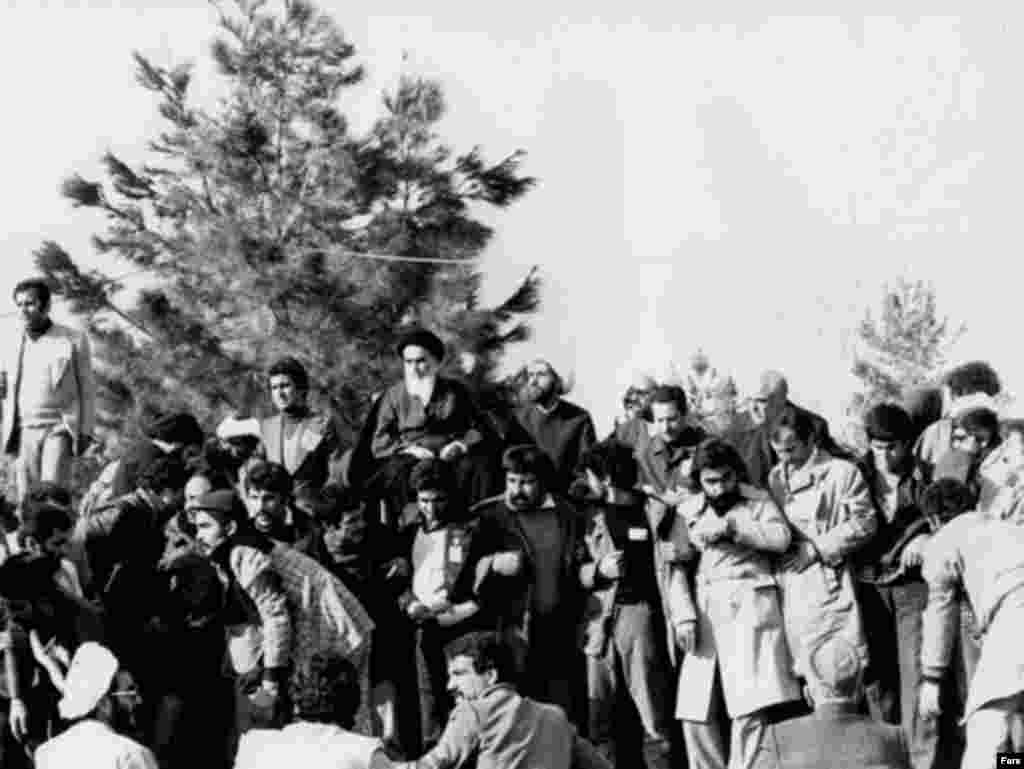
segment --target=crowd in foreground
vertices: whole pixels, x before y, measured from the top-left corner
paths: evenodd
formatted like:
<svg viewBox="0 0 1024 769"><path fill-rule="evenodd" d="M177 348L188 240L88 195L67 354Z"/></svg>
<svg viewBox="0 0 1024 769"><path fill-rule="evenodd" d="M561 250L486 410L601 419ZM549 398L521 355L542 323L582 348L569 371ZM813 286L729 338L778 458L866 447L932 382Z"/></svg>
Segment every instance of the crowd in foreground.
<svg viewBox="0 0 1024 769"><path fill-rule="evenodd" d="M92 429L92 377L87 338L51 321L46 284L26 280L14 293L26 327L13 352L0 354L4 450L16 458L17 496L5 522L1 571L0 769L11 767L383 767L514 769L873 767L991 767L999 750L1023 749L1024 656L1014 634L1024 615L1024 427L998 413L999 378L988 364L972 361L948 372L940 387L911 404L879 403L863 416L869 447L860 457L834 442L825 419L789 401L787 380L776 371L764 374L745 420L716 435L695 422L683 388L641 379L626 393L625 418L601 441L588 412L566 399L559 374L546 360L533 361L517 400L486 406L461 382L439 373L447 351L431 331L411 329L397 346L405 376L376 398L355 446L344 446L335 419L310 407L308 371L291 357L267 368L272 417L225 419L210 436L189 413L158 414L143 424L146 437L109 465L76 507L67 488L72 457L86 449Z"/></svg>

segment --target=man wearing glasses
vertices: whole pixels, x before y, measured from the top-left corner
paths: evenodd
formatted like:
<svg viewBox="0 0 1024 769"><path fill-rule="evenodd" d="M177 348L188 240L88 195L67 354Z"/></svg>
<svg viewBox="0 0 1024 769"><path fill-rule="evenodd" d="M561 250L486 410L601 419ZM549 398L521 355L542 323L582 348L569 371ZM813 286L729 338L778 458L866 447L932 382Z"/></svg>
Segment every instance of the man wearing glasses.
<svg viewBox="0 0 1024 769"><path fill-rule="evenodd" d="M157 769L157 762L149 749L119 732L130 728L140 699L129 673L119 670L118 660L108 649L94 642L85 642L76 651L63 684L63 697L58 705L61 717L74 723L67 731L41 745L34 756L36 769L70 769L83 766L84 762L97 769Z"/></svg>

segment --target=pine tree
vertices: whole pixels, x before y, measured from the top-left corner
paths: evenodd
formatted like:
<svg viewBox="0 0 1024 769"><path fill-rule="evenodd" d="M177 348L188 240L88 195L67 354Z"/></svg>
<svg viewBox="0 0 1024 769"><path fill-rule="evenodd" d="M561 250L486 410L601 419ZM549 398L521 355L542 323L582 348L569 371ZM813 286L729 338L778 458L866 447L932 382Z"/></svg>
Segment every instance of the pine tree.
<svg viewBox="0 0 1024 769"><path fill-rule="evenodd" d="M341 109L346 92L365 76L336 22L303 0L283 0L276 12L259 0L236 0L220 14L219 37L210 50L229 93L213 111L201 110L189 101L190 68L161 68L136 53L137 81L156 97L167 128L148 144L151 160L135 169L108 152L105 184L71 176L62 190L74 206L104 211L110 224L92 240L95 249L151 274L154 283L131 302L116 279L99 271L83 271L60 245L48 241L36 252L37 265L92 332L98 364L101 422L113 432L123 432L139 409L185 407L210 424L228 411L252 411L263 399L262 371L275 357L291 353L310 367L315 401L336 411L351 438L364 416L371 396L393 381L400 367L392 348L405 325L418 322L431 326L451 346L453 365L471 355L478 386L492 378L505 346L529 337L525 318L539 307L539 279L531 272L509 300L491 309L479 306L481 276L473 260L483 252L494 231L473 215L484 205L503 209L525 196L536 180L521 174L522 152L490 165L477 147L458 155L436 133L446 107L439 84L407 75L383 99L382 114L367 135L356 135Z"/></svg>
<svg viewBox="0 0 1024 769"><path fill-rule="evenodd" d="M937 380L944 366L946 352L964 331L964 326L952 328L948 319L938 314L935 289L922 281L911 282L901 278L894 286L886 286L881 303L881 315L876 319L868 309L858 329L859 349L854 358L853 374L863 382L863 391L853 395L848 410L854 420L878 402L901 401L910 388Z"/></svg>

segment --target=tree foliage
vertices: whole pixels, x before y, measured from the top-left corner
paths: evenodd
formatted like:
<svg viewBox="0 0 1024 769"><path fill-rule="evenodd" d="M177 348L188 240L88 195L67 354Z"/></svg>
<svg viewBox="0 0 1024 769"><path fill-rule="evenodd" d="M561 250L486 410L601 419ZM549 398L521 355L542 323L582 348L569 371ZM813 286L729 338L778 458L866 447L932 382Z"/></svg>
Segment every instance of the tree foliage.
<svg viewBox="0 0 1024 769"><path fill-rule="evenodd" d="M303 0L285 0L272 8L259 0L236 0L219 8L219 34L210 51L228 92L214 110L202 110L189 99L192 71L186 66L164 69L136 53L137 81L156 98L165 129L148 143L148 161L135 168L108 152L102 183L72 175L62 189L74 206L103 211L108 226L93 238L94 249L151 274L153 284L132 298L116 279L98 270L83 270L59 244L46 241L36 253L37 265L92 332L99 362L101 418L107 427L122 431L126 416L144 404L187 408L208 421L230 410L250 410L263 399L261 373L273 358L291 353L309 365L316 398L336 411L350 431L356 429L371 397L398 374L393 345L405 325L419 322L434 328L453 349L452 361L473 359L472 376L481 384L493 376L505 346L529 337L525 318L539 307L539 280L532 271L510 298L496 307L479 306L481 275L474 263L494 234L475 214L482 207L506 208L524 196L536 182L521 172L521 151L490 164L477 146L458 154L437 133L447 107L438 83L407 75L383 99L380 117L365 135L352 130L343 110L345 97L365 76L336 22Z"/></svg>
<svg viewBox="0 0 1024 769"><path fill-rule="evenodd" d="M880 401L901 401L910 388L938 380L945 363L947 351L965 330L963 326L951 326L949 320L938 312L936 294L932 286L923 282L901 279L894 285L885 287L878 317L868 309L858 329L859 349L854 358L853 373L863 384L863 391L855 395L857 411L863 412Z"/></svg>

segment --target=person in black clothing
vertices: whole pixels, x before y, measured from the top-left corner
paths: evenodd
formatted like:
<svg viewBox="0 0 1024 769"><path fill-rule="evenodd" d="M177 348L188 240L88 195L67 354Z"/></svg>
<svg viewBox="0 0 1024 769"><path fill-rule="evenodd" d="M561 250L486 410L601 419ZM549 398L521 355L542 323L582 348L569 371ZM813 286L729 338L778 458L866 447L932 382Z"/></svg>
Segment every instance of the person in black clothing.
<svg viewBox="0 0 1024 769"><path fill-rule="evenodd" d="M322 537L324 565L345 584L366 610L374 623L370 668L371 699L382 739L388 746L407 754L413 754L418 746L418 713L414 693L415 673L413 666L413 627L399 607L398 598L409 583L411 572L408 560L401 554L401 539L386 526L370 516L365 503L352 490L329 484L321 492L314 506Z"/></svg>
<svg viewBox="0 0 1024 769"><path fill-rule="evenodd" d="M671 763L672 703L673 699L671 667L665 642L664 618L656 573L654 549L657 540L646 513L644 496L634 491L639 473L631 448L610 439L594 447L584 458L585 473L594 499L587 508L586 551L580 570L580 584L590 594L583 620L589 696L589 737L598 749L618 766L633 764L623 745L616 745L626 716L635 707L643 726L643 758L647 769L667 769Z"/></svg>
<svg viewBox="0 0 1024 769"><path fill-rule="evenodd" d="M903 726L913 754L922 757L930 754L932 761L955 750L955 746L938 743L955 736L955 728L942 724L939 729L922 722L917 713L917 694L921 681L920 655L922 636L922 613L927 603L927 586L919 571L927 544L940 523L924 516L919 505L927 483L922 469L913 459L913 443L916 431L912 417L899 405L882 403L865 413L864 425L870 448L858 463L866 481L879 524L875 538L857 554L858 597L867 634L869 661L864 680L869 708L877 719Z"/></svg>

